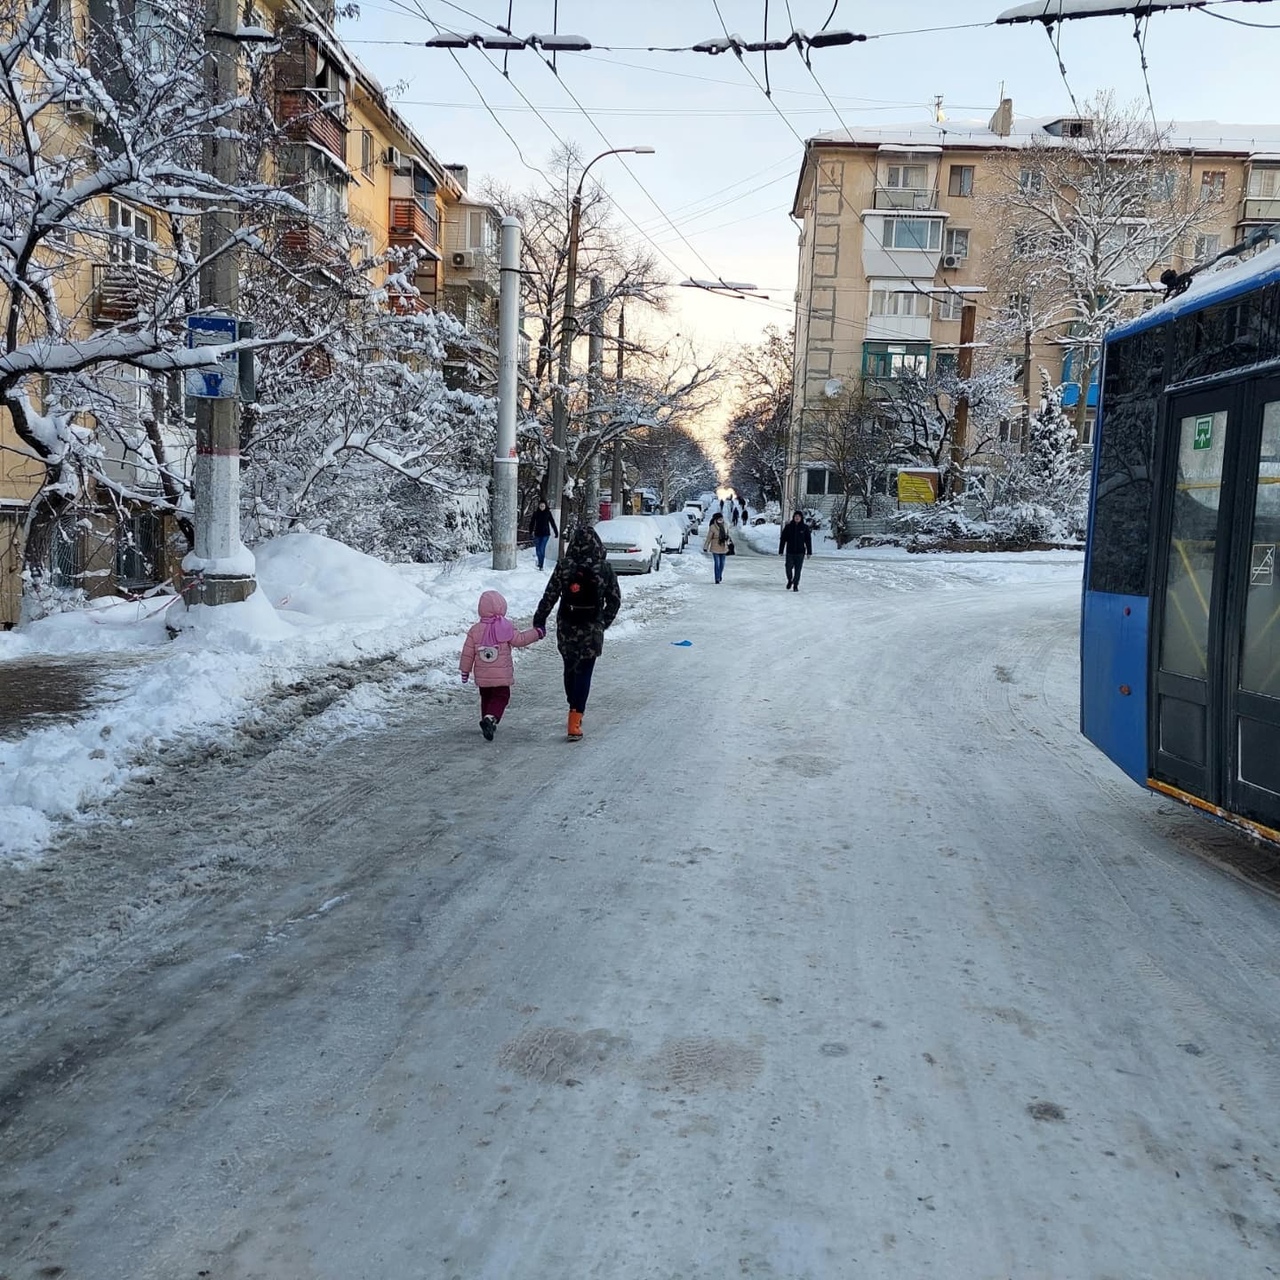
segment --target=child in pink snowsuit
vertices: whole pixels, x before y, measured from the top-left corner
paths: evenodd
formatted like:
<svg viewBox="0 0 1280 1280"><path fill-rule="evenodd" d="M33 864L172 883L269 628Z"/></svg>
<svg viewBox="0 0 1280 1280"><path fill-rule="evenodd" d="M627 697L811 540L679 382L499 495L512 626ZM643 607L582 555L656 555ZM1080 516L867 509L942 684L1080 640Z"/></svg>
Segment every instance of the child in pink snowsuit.
<svg viewBox="0 0 1280 1280"><path fill-rule="evenodd" d="M507 600L496 590L485 590L479 599L478 610L480 620L469 629L461 654L460 671L462 680L465 684L474 672L481 699L480 728L486 740L493 741L498 724L509 702L514 679L513 648L529 646L545 636L545 628L538 627L520 631L506 618Z"/></svg>

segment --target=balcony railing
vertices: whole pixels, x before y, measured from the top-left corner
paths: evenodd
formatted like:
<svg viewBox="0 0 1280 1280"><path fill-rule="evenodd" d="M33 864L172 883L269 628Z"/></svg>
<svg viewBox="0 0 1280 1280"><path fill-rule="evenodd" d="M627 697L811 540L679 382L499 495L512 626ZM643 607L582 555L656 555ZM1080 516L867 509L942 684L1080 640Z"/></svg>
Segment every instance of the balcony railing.
<svg viewBox="0 0 1280 1280"><path fill-rule="evenodd" d="M876 186L874 196L874 209L910 210L931 210L937 208L937 193L933 188L925 189Z"/></svg>
<svg viewBox="0 0 1280 1280"><path fill-rule="evenodd" d="M108 324L125 322L137 318L141 312L156 305L163 282L162 277L153 270L135 263L101 263L93 265L92 318L95 323Z"/></svg>
<svg viewBox="0 0 1280 1280"><path fill-rule="evenodd" d="M436 209L412 198L394 198L390 199L389 218L389 238L394 242L413 240L434 252L439 250L440 228L439 218Z"/></svg>
<svg viewBox="0 0 1280 1280"><path fill-rule="evenodd" d="M1250 197L1245 198L1242 205L1241 222L1273 222L1280 221L1280 197Z"/></svg>
<svg viewBox="0 0 1280 1280"><path fill-rule="evenodd" d="M287 136L294 142L313 142L345 165L346 155L347 116L345 100L342 95L309 88L282 90L279 96L279 118Z"/></svg>
<svg viewBox="0 0 1280 1280"><path fill-rule="evenodd" d="M306 262L327 266L341 262L346 256L336 242L336 227L319 220L304 220L299 218L285 223L282 229L280 243L283 253L295 262Z"/></svg>

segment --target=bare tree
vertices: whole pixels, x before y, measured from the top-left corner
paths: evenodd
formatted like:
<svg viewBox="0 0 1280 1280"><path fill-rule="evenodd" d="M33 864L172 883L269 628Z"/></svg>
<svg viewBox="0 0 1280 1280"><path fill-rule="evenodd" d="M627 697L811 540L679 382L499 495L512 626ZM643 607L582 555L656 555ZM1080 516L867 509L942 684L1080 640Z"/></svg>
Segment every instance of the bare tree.
<svg viewBox="0 0 1280 1280"><path fill-rule="evenodd" d="M1137 105L1121 110L1110 93L1100 93L1084 106L1084 117L1064 136L1039 136L1023 149L1008 152L1001 161L1000 198L989 201L986 209L998 228L993 278L1019 328L1031 336L1051 333L1071 356L1072 378L1081 387L1076 412L1077 437L1083 439L1088 388L1096 370L1104 334L1142 303L1131 291L1184 251L1187 238L1203 223L1205 210L1175 154L1167 148L1167 137Z"/></svg>
<svg viewBox="0 0 1280 1280"><path fill-rule="evenodd" d="M758 344L743 346L729 369L738 391L724 441L731 477L736 489L755 494L760 502L780 501L784 491L793 388L793 334L769 325Z"/></svg>
<svg viewBox="0 0 1280 1280"><path fill-rule="evenodd" d="M180 453L188 441L166 438L166 428L182 421L175 375L210 362L228 349L186 349L183 321L196 306L196 282L209 263L228 254L268 253L261 231L274 215L305 216L305 209L286 192L252 180L228 186L200 170L204 142L239 116L261 132L266 107L251 94L220 101L206 79L206 12L203 0L155 0L145 8L111 2L88 10L50 0L5 0L0 6L1 115L0 168L3 172L5 234L0 239L0 290L5 314L0 363L0 404L9 416L22 456L40 472L40 487L26 515L25 565L37 588L49 564L64 513L78 502L178 511L188 483ZM190 229L201 211L215 205L239 211L243 227L202 257Z"/></svg>
<svg viewBox="0 0 1280 1280"><path fill-rule="evenodd" d="M882 399L870 393L865 384L859 383L855 389L846 393L823 411L811 415L806 433L807 451L824 463L828 472L828 492L836 496L829 518L838 546L849 540L848 525L852 503L856 500L867 518L873 514L875 496L883 484L888 468L909 458L899 434L899 420Z"/></svg>

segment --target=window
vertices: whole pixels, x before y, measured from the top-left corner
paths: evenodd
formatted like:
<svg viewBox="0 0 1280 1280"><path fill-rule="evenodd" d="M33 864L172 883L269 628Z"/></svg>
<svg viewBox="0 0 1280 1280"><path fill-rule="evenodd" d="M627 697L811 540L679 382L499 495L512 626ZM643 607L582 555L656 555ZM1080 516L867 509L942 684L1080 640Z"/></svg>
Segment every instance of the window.
<svg viewBox="0 0 1280 1280"><path fill-rule="evenodd" d="M948 195L954 197L971 197L973 193L973 187L974 167L970 165L953 165L949 168Z"/></svg>
<svg viewBox="0 0 1280 1280"><path fill-rule="evenodd" d="M1168 202L1173 200L1176 194L1177 186L1177 175L1171 168L1152 173L1149 186L1149 195L1152 200L1158 202Z"/></svg>
<svg viewBox="0 0 1280 1280"><path fill-rule="evenodd" d="M1226 175L1225 171L1206 171L1201 172L1201 187L1200 198L1202 202L1219 201L1224 200Z"/></svg>
<svg viewBox="0 0 1280 1280"><path fill-rule="evenodd" d="M1026 229L1018 229L1014 231L1011 246L1011 254L1016 259L1025 259L1035 255L1038 247L1038 238L1036 232Z"/></svg>
<svg viewBox="0 0 1280 1280"><path fill-rule="evenodd" d="M366 129L360 129L360 168L363 176L371 181L374 177L375 155L374 137L371 131Z"/></svg>
<svg viewBox="0 0 1280 1280"><path fill-rule="evenodd" d="M1026 322L1030 320L1031 312L1031 295L1019 293L1011 293L1006 300L1006 306L1009 313L1020 320Z"/></svg>
<svg viewBox="0 0 1280 1280"><path fill-rule="evenodd" d="M1038 171L1023 169L1019 173L1018 188L1023 195L1039 195L1043 188L1043 175Z"/></svg>
<svg viewBox="0 0 1280 1280"><path fill-rule="evenodd" d="M954 351L942 351L935 354L935 372L939 379L956 377L958 372L958 353Z"/></svg>
<svg viewBox="0 0 1280 1280"><path fill-rule="evenodd" d="M826 493L825 483L827 474L825 468L812 467L806 470L806 486L805 491L807 496L822 496Z"/></svg>
<svg viewBox="0 0 1280 1280"><path fill-rule="evenodd" d="M108 242L108 258L112 263L131 263L142 266L148 265L151 259L153 226L152 219L114 200L108 200L108 223L111 230Z"/></svg>
<svg viewBox="0 0 1280 1280"><path fill-rule="evenodd" d="M51 0L32 39L32 47L47 58L58 58L68 54L72 45L72 31L68 0Z"/></svg>
<svg viewBox="0 0 1280 1280"><path fill-rule="evenodd" d="M944 254L961 259L967 259L969 252L969 241L970 233L968 229L950 228L946 231Z"/></svg>
<svg viewBox="0 0 1280 1280"><path fill-rule="evenodd" d="M937 251L940 247L942 223L937 219L911 218L887 218L885 222L883 244L887 249Z"/></svg>
<svg viewBox="0 0 1280 1280"><path fill-rule="evenodd" d="M873 289L871 297L871 315L876 316L898 316L902 317L927 316L929 312L929 296L913 291L898 291L886 289Z"/></svg>
<svg viewBox="0 0 1280 1280"><path fill-rule="evenodd" d="M1271 199L1280 196L1280 168L1272 168L1252 166L1249 174L1247 194L1251 197Z"/></svg>
<svg viewBox="0 0 1280 1280"><path fill-rule="evenodd" d="M928 373L929 344L865 342L863 346L863 375L868 378L891 379L913 374L923 377Z"/></svg>
<svg viewBox="0 0 1280 1280"><path fill-rule="evenodd" d="M928 184L928 170L926 165L890 165L887 170L887 176L886 187L919 190L925 189Z"/></svg>
<svg viewBox="0 0 1280 1280"><path fill-rule="evenodd" d="M962 295L951 293L940 295L938 299L937 317L941 321L957 321L961 319L964 302ZM938 356L940 362L942 357Z"/></svg>
<svg viewBox="0 0 1280 1280"><path fill-rule="evenodd" d="M1195 237L1194 257L1196 262L1203 262L1215 257L1220 252L1220 234L1200 234Z"/></svg>
<svg viewBox="0 0 1280 1280"><path fill-rule="evenodd" d="M133 16L134 31L141 45L147 50L148 64L153 68L170 68L176 60L181 43L181 37L175 29L172 17L161 0L136 0Z"/></svg>

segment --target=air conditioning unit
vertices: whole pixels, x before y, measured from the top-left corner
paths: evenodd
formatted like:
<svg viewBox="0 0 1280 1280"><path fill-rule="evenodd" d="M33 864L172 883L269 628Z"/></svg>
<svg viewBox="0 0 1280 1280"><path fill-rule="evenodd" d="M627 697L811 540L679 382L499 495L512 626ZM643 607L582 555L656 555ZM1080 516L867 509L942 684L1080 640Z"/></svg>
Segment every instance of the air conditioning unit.
<svg viewBox="0 0 1280 1280"><path fill-rule="evenodd" d="M383 153L383 164L387 167L399 170L403 164L403 158L399 149L394 146L387 146Z"/></svg>
<svg viewBox="0 0 1280 1280"><path fill-rule="evenodd" d="M466 269L471 269L475 267L476 257L474 250L464 250L462 251L455 251L452 255L452 263L454 267Z"/></svg>
<svg viewBox="0 0 1280 1280"><path fill-rule="evenodd" d="M957 255L951 254L943 256L941 262L943 269L957 269L962 265L963 259Z"/></svg>

